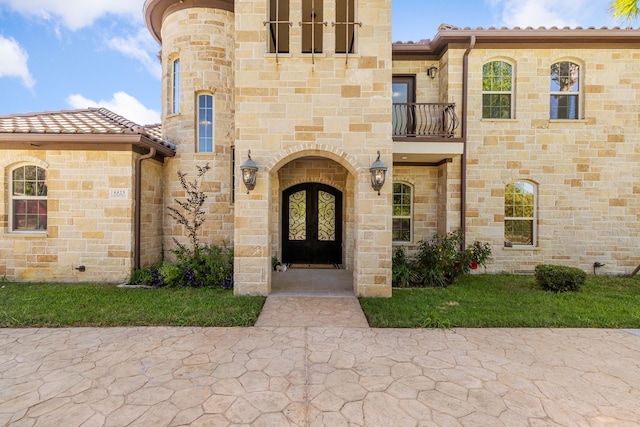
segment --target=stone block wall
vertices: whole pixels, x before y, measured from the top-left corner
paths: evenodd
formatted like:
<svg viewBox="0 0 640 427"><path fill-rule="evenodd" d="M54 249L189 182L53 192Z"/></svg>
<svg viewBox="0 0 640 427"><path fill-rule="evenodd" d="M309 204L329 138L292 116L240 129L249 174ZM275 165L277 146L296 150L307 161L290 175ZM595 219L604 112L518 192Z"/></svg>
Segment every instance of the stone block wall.
<svg viewBox="0 0 640 427"><path fill-rule="evenodd" d="M164 184L163 173L163 163L152 160L144 160L142 163L142 186L141 190L142 200L140 208L141 210L141 230L140 261L141 267L149 267L162 262L163 246L163 220L166 213L166 208L163 197Z"/></svg>
<svg viewBox="0 0 640 427"><path fill-rule="evenodd" d="M0 275L15 281L78 282L102 282L119 283L125 281L131 273L133 252L133 202L134 198L133 177L134 154L126 151L117 152L95 151L50 151L3 150L0 154L2 173L0 216ZM10 170L21 164L34 164L46 169L48 190L47 205L47 232L13 232L9 230ZM82 272L75 269L83 264L86 270ZM147 212L152 212L151 206L147 206Z"/></svg>
<svg viewBox="0 0 640 427"><path fill-rule="evenodd" d="M492 271L531 272L538 263L568 264L591 272L595 261L606 263L599 274L629 274L640 262L638 218L640 214L640 171L637 166L640 160L637 101L640 88L640 74L636 65L640 57L640 50L633 48L583 48L551 49L532 45L530 49L474 49L470 56L469 82L468 195L468 238L492 242L495 261L490 266ZM537 245L533 247L504 248L504 186L515 180L526 180L535 184L537 189ZM514 65L514 88L515 116L508 120L488 120L481 117L482 93L482 64L495 59L507 60ZM580 64L582 117L578 120L549 120L550 64L560 60L568 60Z"/></svg>

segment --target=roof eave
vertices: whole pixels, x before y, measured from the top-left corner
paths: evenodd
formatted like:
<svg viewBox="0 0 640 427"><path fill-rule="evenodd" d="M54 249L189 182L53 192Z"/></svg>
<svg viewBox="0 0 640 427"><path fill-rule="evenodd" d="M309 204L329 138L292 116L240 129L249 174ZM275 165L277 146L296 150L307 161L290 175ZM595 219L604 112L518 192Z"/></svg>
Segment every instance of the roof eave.
<svg viewBox="0 0 640 427"><path fill-rule="evenodd" d="M406 59L427 59L438 58L449 46L459 44L466 44L472 37L476 37L476 46L483 44L490 44L495 45L506 44L516 48L518 44L528 48L532 44L558 45L567 46L589 43L595 45L614 44L618 46L622 44L637 44L640 48L640 30L631 28L599 29L592 28L586 29L570 29L566 28L536 29L531 28L521 29L460 29L439 31L434 38L426 43L394 43L393 48L393 59L399 60Z"/></svg>
<svg viewBox="0 0 640 427"><path fill-rule="evenodd" d="M27 132L21 133L15 132L13 133L0 133L0 149L29 149L34 150L41 149L84 150L120 151L138 147L147 149L155 148L160 157L175 157L175 150L168 146L156 142L143 135L137 134L71 134L31 133Z"/></svg>
<svg viewBox="0 0 640 427"><path fill-rule="evenodd" d="M163 20L166 13L169 9L175 11L188 8L201 7L219 9L234 12L234 0L146 0L143 6L143 14L147 27L151 34L158 43L162 45L161 29Z"/></svg>

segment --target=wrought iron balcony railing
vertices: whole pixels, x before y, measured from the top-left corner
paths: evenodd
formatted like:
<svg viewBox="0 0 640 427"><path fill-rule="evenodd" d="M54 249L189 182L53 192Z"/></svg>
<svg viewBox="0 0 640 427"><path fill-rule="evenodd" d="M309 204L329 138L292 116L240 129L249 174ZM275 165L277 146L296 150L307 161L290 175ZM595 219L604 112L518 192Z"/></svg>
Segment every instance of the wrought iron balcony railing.
<svg viewBox="0 0 640 427"><path fill-rule="evenodd" d="M436 137L445 138L451 138L455 136L455 131L459 125L459 120L455 111L455 104L451 103L393 103L393 137L421 137L432 138Z"/></svg>

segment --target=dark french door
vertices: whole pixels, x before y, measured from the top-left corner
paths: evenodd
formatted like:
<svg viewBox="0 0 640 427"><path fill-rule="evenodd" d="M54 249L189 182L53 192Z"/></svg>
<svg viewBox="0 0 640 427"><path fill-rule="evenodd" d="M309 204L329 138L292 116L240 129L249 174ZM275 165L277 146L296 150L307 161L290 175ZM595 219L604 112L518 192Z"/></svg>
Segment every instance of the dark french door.
<svg viewBox="0 0 640 427"><path fill-rule="evenodd" d="M338 190L327 185L316 183L298 184L283 191L282 240L282 262L287 263L319 263L342 264L342 193Z"/></svg>
<svg viewBox="0 0 640 427"><path fill-rule="evenodd" d="M392 84L393 120L393 135L400 136L410 136L415 135L416 120L415 113L415 76L393 76Z"/></svg>

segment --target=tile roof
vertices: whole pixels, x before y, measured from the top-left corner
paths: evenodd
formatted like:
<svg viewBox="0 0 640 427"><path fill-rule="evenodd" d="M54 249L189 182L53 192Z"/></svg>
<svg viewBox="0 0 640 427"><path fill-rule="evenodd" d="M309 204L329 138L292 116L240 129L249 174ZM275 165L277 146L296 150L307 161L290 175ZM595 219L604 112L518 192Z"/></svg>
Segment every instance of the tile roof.
<svg viewBox="0 0 640 427"><path fill-rule="evenodd" d="M551 33L568 37L582 37L586 34L592 37L600 37L609 35L613 33L620 35L625 35L638 37L639 32L638 28L628 27L609 27L603 26L598 28L594 26L584 27L579 26L575 27L571 27L567 26L560 28L556 26L548 27L541 26L537 27L528 26L524 27L514 26L516 27L496 27L492 26L488 27L460 27L448 24L442 24L437 28L437 33L434 39L441 37L458 33L473 33L479 35L485 33L500 34L507 38L512 36L515 33L538 34L547 34ZM430 39L423 39L418 41L397 41L392 44L396 45L428 45L434 41Z"/></svg>
<svg viewBox="0 0 640 427"><path fill-rule="evenodd" d="M87 109L21 114L16 114L0 116L0 134L47 134L106 135L110 134L119 135L140 135L155 143L175 151L175 145L162 139L161 124L142 126L104 108L89 108Z"/></svg>

